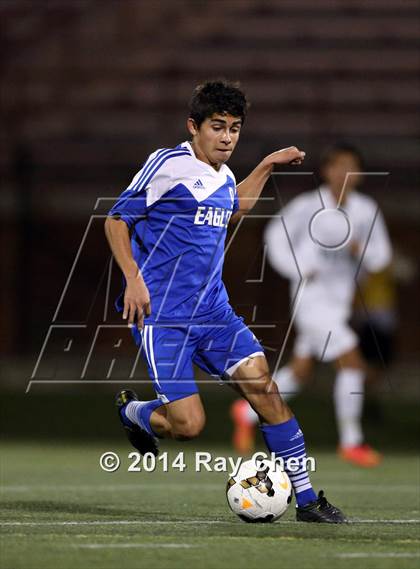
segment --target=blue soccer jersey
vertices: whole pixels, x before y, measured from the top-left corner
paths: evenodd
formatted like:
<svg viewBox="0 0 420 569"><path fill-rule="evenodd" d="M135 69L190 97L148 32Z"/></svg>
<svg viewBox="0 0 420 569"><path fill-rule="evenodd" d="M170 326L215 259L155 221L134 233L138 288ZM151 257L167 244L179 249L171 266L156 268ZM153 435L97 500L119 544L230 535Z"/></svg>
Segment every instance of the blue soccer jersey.
<svg viewBox="0 0 420 569"><path fill-rule="evenodd" d="M151 296L152 314L145 322L201 322L215 318L227 308L228 297L222 278L225 241L228 223L232 215L239 207L234 174L224 163L217 171L209 165L197 159L191 146L187 141L172 149L161 149L151 154L143 166L109 212L109 216L119 216L132 230L131 245L134 258L141 271ZM117 301L117 309L123 310L123 294Z"/></svg>

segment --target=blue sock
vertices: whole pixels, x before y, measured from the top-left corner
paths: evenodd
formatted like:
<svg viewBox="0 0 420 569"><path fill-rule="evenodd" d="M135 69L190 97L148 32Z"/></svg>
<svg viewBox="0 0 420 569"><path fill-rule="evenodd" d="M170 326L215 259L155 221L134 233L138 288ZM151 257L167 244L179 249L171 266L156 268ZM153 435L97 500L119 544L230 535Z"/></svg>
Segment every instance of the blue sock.
<svg viewBox="0 0 420 569"><path fill-rule="evenodd" d="M150 416L155 409L163 405L162 401L159 399L148 401L130 401L121 411L124 422L129 426L136 424L147 431L147 432L153 436L158 436L152 429L150 422Z"/></svg>
<svg viewBox="0 0 420 569"><path fill-rule="evenodd" d="M294 490L298 506L303 506L317 499L317 497L311 485L304 460L306 457L306 452L303 434L296 419L293 417L284 423L273 425L261 425L261 429L266 445L270 452L274 452L277 456L283 458L284 462L284 470L288 474ZM300 459L299 467L291 471L287 469L287 460L292 457Z"/></svg>

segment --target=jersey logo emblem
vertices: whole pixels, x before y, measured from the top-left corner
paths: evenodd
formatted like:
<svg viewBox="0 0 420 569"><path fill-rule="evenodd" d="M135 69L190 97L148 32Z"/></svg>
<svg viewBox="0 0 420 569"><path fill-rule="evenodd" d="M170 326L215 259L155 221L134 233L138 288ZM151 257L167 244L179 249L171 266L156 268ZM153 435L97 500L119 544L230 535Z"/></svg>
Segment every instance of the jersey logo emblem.
<svg viewBox="0 0 420 569"><path fill-rule="evenodd" d="M193 188L194 189L205 189L205 187L201 180L199 179L194 183Z"/></svg>
<svg viewBox="0 0 420 569"><path fill-rule="evenodd" d="M299 427L298 431L288 440L292 441L303 436L303 433Z"/></svg>

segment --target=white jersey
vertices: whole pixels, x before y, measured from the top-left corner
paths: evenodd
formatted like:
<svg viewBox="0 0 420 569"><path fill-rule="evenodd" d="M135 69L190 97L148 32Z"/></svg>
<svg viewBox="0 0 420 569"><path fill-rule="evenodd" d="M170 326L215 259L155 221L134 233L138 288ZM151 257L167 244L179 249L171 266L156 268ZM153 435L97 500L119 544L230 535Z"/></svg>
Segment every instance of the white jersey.
<svg viewBox="0 0 420 569"><path fill-rule="evenodd" d="M327 186L321 186L318 190L302 194L294 199L268 224L265 235L269 261L280 274L291 281L291 297L297 301L293 308L298 329L332 331L340 329L341 341L345 335L343 330L350 315L357 278L361 270L376 272L387 266L391 260L391 245L383 218L375 201L370 197L355 191L349 193L340 208L349 225L350 232L348 240L343 246L336 248L327 248L317 243L312 230L318 212L328 209L337 211L337 204L332 194ZM360 255L354 256L350 251L351 242L357 242L360 247ZM349 330L347 345L343 349L348 348L355 344L355 337Z"/></svg>

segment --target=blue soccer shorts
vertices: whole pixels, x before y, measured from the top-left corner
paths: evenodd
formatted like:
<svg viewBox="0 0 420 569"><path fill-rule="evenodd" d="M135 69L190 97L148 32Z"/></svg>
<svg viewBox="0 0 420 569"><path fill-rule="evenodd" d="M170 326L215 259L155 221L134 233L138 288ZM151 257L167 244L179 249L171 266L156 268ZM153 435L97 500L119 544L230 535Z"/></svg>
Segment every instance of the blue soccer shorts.
<svg viewBox="0 0 420 569"><path fill-rule="evenodd" d="M145 324L143 331L133 328L133 335L137 345L142 347L142 353L146 360L149 374L152 380L158 398L165 404L199 392L194 378L193 363L217 379L229 377L247 358L264 355L264 350L253 333L244 323L243 318L236 315L230 306L217 322L208 322L199 324L177 325L158 323Z"/></svg>

